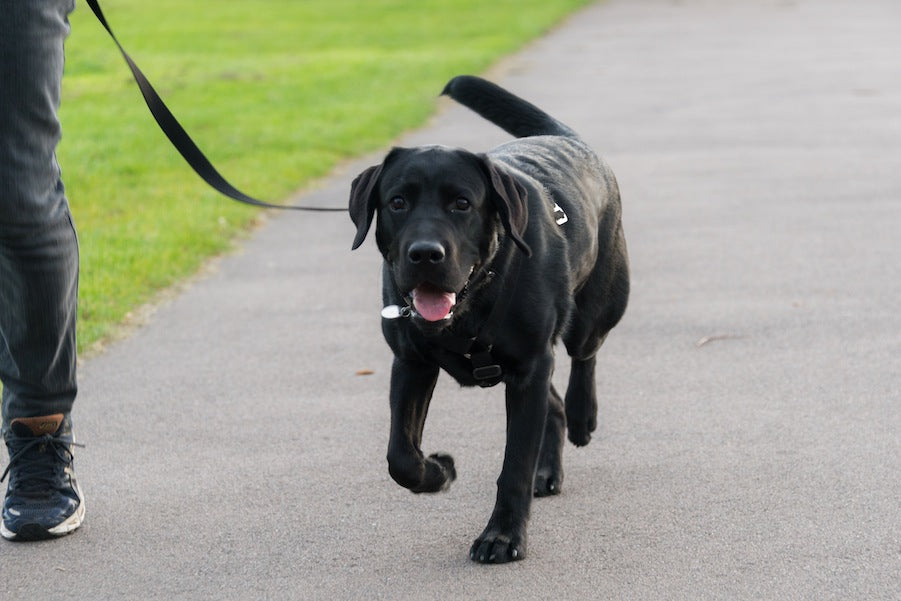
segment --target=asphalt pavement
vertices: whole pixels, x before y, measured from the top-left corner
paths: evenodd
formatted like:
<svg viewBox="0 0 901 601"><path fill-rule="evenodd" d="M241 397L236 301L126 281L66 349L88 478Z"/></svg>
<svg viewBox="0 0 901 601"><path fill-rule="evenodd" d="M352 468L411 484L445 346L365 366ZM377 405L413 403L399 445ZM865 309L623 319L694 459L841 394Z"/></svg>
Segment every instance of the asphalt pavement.
<svg viewBox="0 0 901 601"><path fill-rule="evenodd" d="M901 4L893 0L611 0L592 5L486 74L579 130L610 164L619 178L633 277L631 306L599 355L600 429L588 448L566 447L564 491L534 503L527 560L501 566L475 565L466 554L490 514L503 453L503 390L466 390L441 377L422 447L455 455L459 477L445 494L415 496L393 483L387 472L389 352L380 334L379 257L371 241L352 253L353 225L341 214L270 214L262 228L157 308L139 329L82 365L74 425L82 443L75 466L88 498L86 524L63 541L0 545L0 598L7 600L382 599L386 600L527 599L901 599L901 70ZM441 143L485 151L507 134L444 99L430 124L397 144ZM352 176L381 158L377 155L350 163L294 201L345 207ZM561 350L555 382L564 387L569 368Z"/></svg>

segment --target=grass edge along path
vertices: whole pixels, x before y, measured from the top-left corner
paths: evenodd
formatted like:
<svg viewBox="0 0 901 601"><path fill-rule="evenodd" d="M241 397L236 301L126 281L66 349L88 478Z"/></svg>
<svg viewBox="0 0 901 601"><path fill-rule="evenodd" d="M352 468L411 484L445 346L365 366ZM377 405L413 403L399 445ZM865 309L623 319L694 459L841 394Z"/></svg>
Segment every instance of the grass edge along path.
<svg viewBox="0 0 901 601"><path fill-rule="evenodd" d="M277 203L348 159L384 147L403 132L422 125L436 108L436 97L447 80L458 73L479 73L553 27L589 0L497 0L488 4L482 0L353 0L179 1L106 0L102 6L117 36L191 135L225 177L243 191ZM113 43L84 4L71 15L72 33L67 42L61 118L64 136L58 154L80 241L79 350L95 349L115 336L132 314L196 272L211 258L228 250L257 223L261 211L232 202L206 187L158 130Z"/></svg>

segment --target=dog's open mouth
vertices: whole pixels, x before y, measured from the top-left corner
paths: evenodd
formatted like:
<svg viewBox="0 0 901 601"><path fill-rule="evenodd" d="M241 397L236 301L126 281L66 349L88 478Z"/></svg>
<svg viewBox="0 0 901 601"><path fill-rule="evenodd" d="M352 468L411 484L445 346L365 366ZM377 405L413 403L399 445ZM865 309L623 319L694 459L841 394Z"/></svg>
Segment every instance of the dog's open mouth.
<svg viewBox="0 0 901 601"><path fill-rule="evenodd" d="M456 302L456 293L445 291L429 283L423 283L412 290L411 295L414 309L421 317L427 321L434 322L442 320L447 318Z"/></svg>

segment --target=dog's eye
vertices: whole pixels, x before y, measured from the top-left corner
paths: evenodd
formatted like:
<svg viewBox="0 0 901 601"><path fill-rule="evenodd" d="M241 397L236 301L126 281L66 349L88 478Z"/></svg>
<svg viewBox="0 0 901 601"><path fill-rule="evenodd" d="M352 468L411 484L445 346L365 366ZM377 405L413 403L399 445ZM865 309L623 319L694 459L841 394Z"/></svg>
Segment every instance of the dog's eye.
<svg viewBox="0 0 901 601"><path fill-rule="evenodd" d="M388 207L393 211L399 211L404 210L407 206L405 199L399 196L397 196L390 199L388 203Z"/></svg>
<svg viewBox="0 0 901 601"><path fill-rule="evenodd" d="M471 207L471 202L467 199L463 197L460 197L455 200L453 207L455 211L468 211Z"/></svg>

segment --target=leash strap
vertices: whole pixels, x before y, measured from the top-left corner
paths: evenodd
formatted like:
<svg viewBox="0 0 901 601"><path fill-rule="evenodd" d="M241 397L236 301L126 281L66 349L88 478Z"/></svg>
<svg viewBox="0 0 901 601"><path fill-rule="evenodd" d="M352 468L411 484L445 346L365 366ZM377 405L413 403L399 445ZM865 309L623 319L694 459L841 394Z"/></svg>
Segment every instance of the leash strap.
<svg viewBox="0 0 901 601"><path fill-rule="evenodd" d="M96 0L85 0L92 11L114 42L128 65L150 111L157 123L173 145L192 168L207 184L222 194L232 199L243 203L260 207L279 209L321 212L346 212L345 208L327 207L315 207L272 204L252 197L239 190L226 180L216 169L194 142L171 112L139 68L122 46L113 32Z"/></svg>

